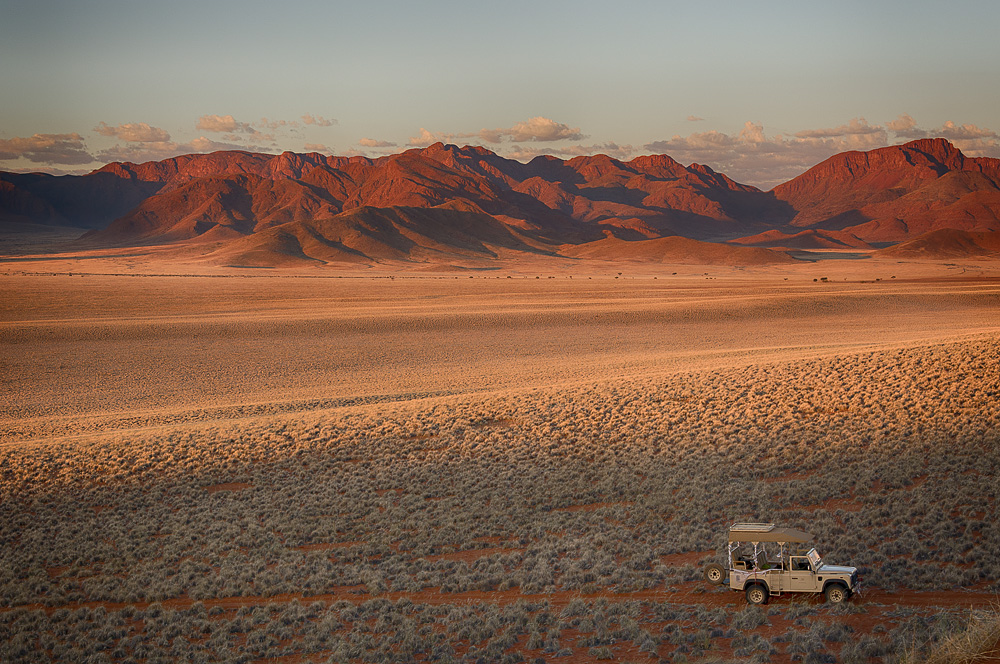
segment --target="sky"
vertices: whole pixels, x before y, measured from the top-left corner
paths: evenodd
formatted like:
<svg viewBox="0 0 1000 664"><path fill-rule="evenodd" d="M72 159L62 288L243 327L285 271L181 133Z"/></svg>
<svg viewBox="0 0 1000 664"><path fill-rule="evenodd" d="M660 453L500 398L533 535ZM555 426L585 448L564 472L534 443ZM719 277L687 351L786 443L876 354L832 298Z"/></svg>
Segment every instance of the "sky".
<svg viewBox="0 0 1000 664"><path fill-rule="evenodd" d="M343 2L24 0L0 0L0 170L85 173L111 161L151 161L186 153L231 149L379 156L437 142L482 145L506 157L527 160L541 153L563 157L602 153L625 160L644 154L665 153L685 164L704 163L739 181L768 189L842 150L870 149L930 136L944 136L970 156L1000 157L1000 4L994 0L837 2L659 2L374 0Z"/></svg>

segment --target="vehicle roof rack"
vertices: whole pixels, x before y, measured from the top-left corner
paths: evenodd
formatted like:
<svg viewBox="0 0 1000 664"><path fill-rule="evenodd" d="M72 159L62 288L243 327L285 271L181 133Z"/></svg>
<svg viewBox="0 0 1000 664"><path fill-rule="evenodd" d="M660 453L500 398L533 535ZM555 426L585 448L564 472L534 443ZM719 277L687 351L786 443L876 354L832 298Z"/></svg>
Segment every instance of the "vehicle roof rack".
<svg viewBox="0 0 1000 664"><path fill-rule="evenodd" d="M812 535L801 530L785 527L778 527L772 523L734 523L729 530L729 542L766 542L789 543L803 543L812 540Z"/></svg>
<svg viewBox="0 0 1000 664"><path fill-rule="evenodd" d="M747 532L769 532L775 528L775 524L771 523L735 523L730 527L730 531L735 530Z"/></svg>

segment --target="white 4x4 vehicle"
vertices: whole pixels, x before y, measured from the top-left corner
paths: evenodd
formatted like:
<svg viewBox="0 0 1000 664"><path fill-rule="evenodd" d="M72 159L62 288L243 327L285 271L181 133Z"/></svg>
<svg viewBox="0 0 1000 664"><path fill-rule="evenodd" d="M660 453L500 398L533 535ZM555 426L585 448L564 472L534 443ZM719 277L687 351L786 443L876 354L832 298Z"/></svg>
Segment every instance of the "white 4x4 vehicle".
<svg viewBox="0 0 1000 664"><path fill-rule="evenodd" d="M770 596L791 592L823 593L827 601L834 604L843 602L861 591L856 567L835 566L824 563L814 547L802 555L793 555L788 545L805 543L812 539L811 535L799 530L760 523L736 523L729 528L728 566L711 563L704 570L704 578L713 585L720 585L725 581L727 573L730 589L744 593L750 604L766 604Z"/></svg>

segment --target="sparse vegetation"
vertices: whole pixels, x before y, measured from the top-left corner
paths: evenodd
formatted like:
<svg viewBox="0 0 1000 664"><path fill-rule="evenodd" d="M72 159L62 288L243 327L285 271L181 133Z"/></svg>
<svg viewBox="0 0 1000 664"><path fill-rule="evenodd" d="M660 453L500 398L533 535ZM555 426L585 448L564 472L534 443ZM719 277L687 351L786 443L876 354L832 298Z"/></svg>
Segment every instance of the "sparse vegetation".
<svg viewBox="0 0 1000 664"><path fill-rule="evenodd" d="M231 422L186 424L0 447L0 659L7 661L303 658L331 661L534 661L537 657L690 661L713 657L765 662L784 652L806 661L895 661L908 652L928 653L963 624L949 611L885 609L863 604L835 608L796 600L749 608L723 590L704 590L699 562L718 548L725 525L739 519L775 520L813 532L824 556L859 566L867 585L888 589L944 590L973 587L998 592L1000 528L994 523L1000 432L998 345L992 336L952 342L847 352L811 359L765 360L732 367L580 382L547 389L471 395L426 395L399 403L353 403L302 413L270 414ZM883 632L855 630L855 612L872 610L888 628ZM976 621L966 635L985 633Z"/></svg>

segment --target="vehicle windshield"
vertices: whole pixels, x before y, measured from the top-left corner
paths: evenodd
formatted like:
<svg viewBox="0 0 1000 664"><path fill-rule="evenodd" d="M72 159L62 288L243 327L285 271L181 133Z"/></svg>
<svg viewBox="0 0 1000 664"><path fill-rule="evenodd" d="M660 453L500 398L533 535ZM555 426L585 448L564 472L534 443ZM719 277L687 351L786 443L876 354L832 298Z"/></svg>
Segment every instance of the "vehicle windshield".
<svg viewBox="0 0 1000 664"><path fill-rule="evenodd" d="M822 564L820 555L814 547L807 553L807 557L808 557L812 565L814 570L819 568Z"/></svg>

